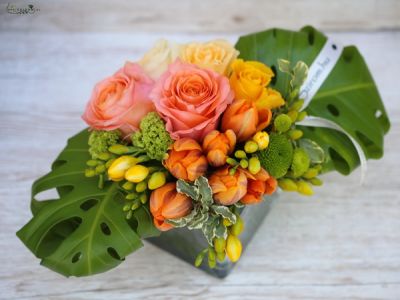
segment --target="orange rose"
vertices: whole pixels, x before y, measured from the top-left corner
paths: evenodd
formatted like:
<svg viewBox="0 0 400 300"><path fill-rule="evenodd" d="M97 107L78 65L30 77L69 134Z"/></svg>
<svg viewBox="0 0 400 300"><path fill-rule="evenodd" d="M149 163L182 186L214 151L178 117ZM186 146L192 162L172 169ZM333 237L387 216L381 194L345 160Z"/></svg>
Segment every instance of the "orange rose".
<svg viewBox="0 0 400 300"><path fill-rule="evenodd" d="M194 140L189 138L183 138L174 142L172 148L168 154L168 158L164 162L165 167L170 171L172 175L179 179L193 181L206 172L208 164L205 156L203 155L201 146Z"/></svg>
<svg viewBox="0 0 400 300"><path fill-rule="evenodd" d="M234 175L229 175L229 167L225 167L219 169L212 174L209 179L209 183L212 189L215 202L222 205L231 205L239 201L247 192L247 178L245 174L241 169L237 169Z"/></svg>
<svg viewBox="0 0 400 300"><path fill-rule="evenodd" d="M212 131L204 138L203 143L203 149L207 157L209 164L215 167L218 167L224 165L228 154L232 153L236 143L236 136L233 130L229 129L225 133L221 133L217 130Z"/></svg>
<svg viewBox="0 0 400 300"><path fill-rule="evenodd" d="M277 182L275 178L269 175L267 171L262 169L255 175L250 174L252 173L246 172L248 178L247 193L240 201L244 204L255 204L261 202L263 198L263 195L270 195L275 192L277 186Z"/></svg>
<svg viewBox="0 0 400 300"><path fill-rule="evenodd" d="M235 132L238 142L241 142L247 140L253 136L256 132L262 130L269 125L272 117L272 112L268 109L263 109L257 110L255 102L249 102L245 100L236 100L227 108L223 115L222 120L221 126L224 131L231 129Z"/></svg>
<svg viewBox="0 0 400 300"><path fill-rule="evenodd" d="M165 222L166 219L171 219L180 218L185 216L191 212L192 208L192 203L191 199L187 196L176 191L176 183L171 182L153 191L150 198L150 211L153 216L153 220L154 224L158 229L162 231L166 231L174 227L170 224Z"/></svg>

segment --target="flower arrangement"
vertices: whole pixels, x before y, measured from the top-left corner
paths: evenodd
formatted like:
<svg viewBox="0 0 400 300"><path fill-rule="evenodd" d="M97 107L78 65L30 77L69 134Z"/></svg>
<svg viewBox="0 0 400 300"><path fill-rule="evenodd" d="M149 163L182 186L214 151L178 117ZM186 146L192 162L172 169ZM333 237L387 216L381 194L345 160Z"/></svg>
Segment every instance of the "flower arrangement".
<svg viewBox="0 0 400 300"><path fill-rule="evenodd" d="M382 139L389 126L384 109L368 71L359 60L356 67L364 76L365 89L347 101L337 96L343 91L331 92L338 86L348 93L356 89L342 80L352 80L351 73L335 69L319 90L320 101L315 101L306 109L302 89L308 77L309 65L318 53L312 44L316 44L320 49L327 39L309 26L297 33L276 29L242 37L235 47L225 40L183 45L161 40L137 62L128 62L113 75L96 84L82 118L90 127L69 140L68 145L53 164L51 172L34 183L32 190L32 220L18 232L18 236L46 266L62 274L80 276L103 272L119 264L124 257L141 246L141 239L180 227L201 231L208 244L192 261L199 267L205 259L210 269L226 259L237 263L242 253L240 235L246 227L240 213L246 206L259 204L279 189L312 196L314 187L322 185L319 174L335 169L342 173L348 173L363 161L356 146L360 143L365 156L377 158L382 154ZM297 43L311 43L311 52L301 55L305 50L300 46L292 50L298 54L288 57L283 49L288 38ZM55 187L59 195L59 200L37 201L36 196L41 192ZM354 48L344 48L342 55L344 61L358 60ZM348 114L355 109L344 105L343 100L365 112L360 116ZM325 122L307 123L313 116L326 118ZM270 43L281 44L279 52ZM335 68L349 69L340 62ZM340 98L332 105L330 96ZM378 118L374 115L376 108L382 113Z"/></svg>

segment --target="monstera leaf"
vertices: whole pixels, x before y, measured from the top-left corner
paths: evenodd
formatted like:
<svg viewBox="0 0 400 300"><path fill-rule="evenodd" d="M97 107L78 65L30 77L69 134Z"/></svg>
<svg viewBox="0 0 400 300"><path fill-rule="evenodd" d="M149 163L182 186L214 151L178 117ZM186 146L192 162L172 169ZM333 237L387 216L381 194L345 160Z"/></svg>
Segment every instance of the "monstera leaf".
<svg viewBox="0 0 400 300"><path fill-rule="evenodd" d="M376 86L364 60L355 46L347 46L343 50L338 62L309 105L306 110L311 115L326 118L335 122L343 128L361 144L367 158L380 158L383 154L383 138L389 129L390 124ZM290 78L288 74L278 72L277 59L285 59L291 62L304 61L308 66L312 63L325 43L327 39L322 33L311 27L306 27L297 32L278 29L273 29L241 37L235 46L240 52L240 57L247 60L255 60L260 61L272 67L276 75L271 85L284 95L288 90ZM327 154L327 162L325 166L325 170L335 169L344 174L350 173L359 163L357 152L351 142L343 133L330 129L320 128L302 127L306 137L315 141L322 146Z"/></svg>
<svg viewBox="0 0 400 300"><path fill-rule="evenodd" d="M89 158L87 142L89 132L85 130L68 140L67 146L60 154L52 166L52 171L34 183L32 189L32 200L31 207L34 217L16 234L35 255L42 260L43 265L66 276L84 276L106 271L120 264L124 257L142 246L141 238L157 235L158 231L154 228L149 213L145 207L136 210L131 221L127 221L122 210L124 198L117 183L110 182L106 183L103 189L98 189L96 178L85 178L84 171L86 162ZM56 188L60 199L40 201L36 200L37 194Z"/></svg>

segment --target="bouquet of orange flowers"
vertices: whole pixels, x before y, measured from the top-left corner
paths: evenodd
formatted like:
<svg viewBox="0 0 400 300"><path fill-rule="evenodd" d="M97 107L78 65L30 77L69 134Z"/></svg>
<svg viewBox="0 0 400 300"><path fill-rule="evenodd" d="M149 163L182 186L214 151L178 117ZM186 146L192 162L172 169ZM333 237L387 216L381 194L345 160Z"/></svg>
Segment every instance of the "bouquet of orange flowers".
<svg viewBox="0 0 400 300"><path fill-rule="evenodd" d="M113 75L97 83L82 118L90 127L69 140L68 144L53 164L52 171L34 183L32 194L33 219L18 232L19 237L42 260L42 264L62 274L80 276L103 272L119 264L124 257L141 246L141 240L178 227L201 231L208 244L193 260L198 267L206 257L210 269L227 259L236 263L242 254L240 235L246 227L241 217L241 211L247 206L266 201L278 188L306 195L313 195L313 187L323 184L318 174L334 169L347 174L367 157L378 157L382 151L382 138L389 125L375 86L372 81L369 99L371 110L363 115L364 121L371 117L372 109L379 109L381 114L371 121L380 131L367 132L348 123L351 118L339 102L330 105L329 90L336 89L339 81L328 77L319 88L312 104L308 105L307 94L311 89L309 83L309 65L327 41L323 35L308 27L299 33L272 30L241 38L235 47L225 40L218 40L202 43L179 44L164 40L160 41L137 62L127 62ZM310 47L307 55L294 55L289 57L282 47L289 47L284 41L290 35L300 46L293 46L293 53L303 53L304 42ZM59 196L58 200L39 201L35 198L39 193L55 187ZM340 55L349 56L351 51L346 48L339 55L330 77L340 65ZM274 37L278 46L268 45ZM368 82L369 71L362 69ZM330 94L334 96L340 94L339 90ZM347 95L347 102L355 97ZM311 36L315 45L309 45ZM257 47L257 37L261 46Z"/></svg>

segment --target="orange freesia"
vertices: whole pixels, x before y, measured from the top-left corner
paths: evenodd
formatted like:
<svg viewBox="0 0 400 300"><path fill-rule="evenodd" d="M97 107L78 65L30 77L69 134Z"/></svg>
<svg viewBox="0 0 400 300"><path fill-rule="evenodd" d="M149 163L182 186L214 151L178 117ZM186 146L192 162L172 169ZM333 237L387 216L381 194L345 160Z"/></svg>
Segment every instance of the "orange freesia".
<svg viewBox="0 0 400 300"><path fill-rule="evenodd" d="M233 130L229 129L224 133L222 133L217 130L214 130L207 134L203 141L203 149L207 157L209 164L215 167L218 167L224 165L228 154L232 153L236 143L236 136Z"/></svg>
<svg viewBox="0 0 400 300"><path fill-rule="evenodd" d="M255 176L248 172L245 172L248 178L247 193L240 201L244 204L255 204L261 202L263 195L270 195L276 191L277 185L277 180L273 177L269 175L267 171L262 168Z"/></svg>
<svg viewBox="0 0 400 300"><path fill-rule="evenodd" d="M206 172L208 164L205 156L203 155L201 146L194 140L189 138L183 138L178 140L173 144L172 148L169 152L168 158L164 162L165 167L170 171L172 175L179 179L193 181Z"/></svg>
<svg viewBox="0 0 400 300"><path fill-rule="evenodd" d="M229 175L229 167L224 167L219 169L212 174L209 179L209 183L212 189L215 202L222 205L231 205L239 201L247 192L247 178L245 173L241 169L237 169L234 175Z"/></svg>
<svg viewBox="0 0 400 300"><path fill-rule="evenodd" d="M224 131L231 129L235 132L238 142L241 142L247 140L258 131L263 130L271 121L272 117L272 113L270 109L257 109L256 104L243 99L241 100L235 100L226 110L223 115L222 120L221 126Z"/></svg>
<svg viewBox="0 0 400 300"><path fill-rule="evenodd" d="M191 212L192 208L192 203L191 199L187 196L176 191L176 183L171 182L153 191L150 198L150 211L153 216L153 220L154 224L158 229L162 231L166 231L174 227L170 224L165 222L166 219L171 219L180 218L185 216Z"/></svg>

